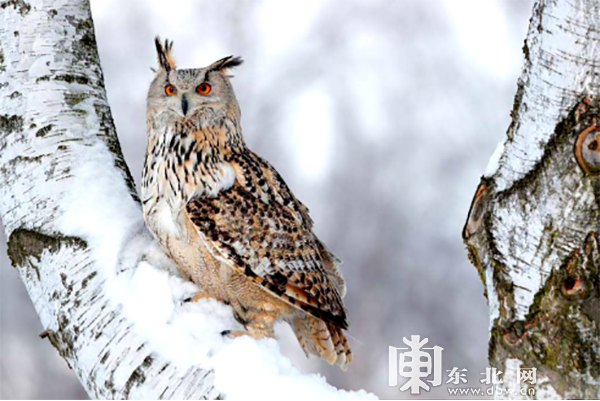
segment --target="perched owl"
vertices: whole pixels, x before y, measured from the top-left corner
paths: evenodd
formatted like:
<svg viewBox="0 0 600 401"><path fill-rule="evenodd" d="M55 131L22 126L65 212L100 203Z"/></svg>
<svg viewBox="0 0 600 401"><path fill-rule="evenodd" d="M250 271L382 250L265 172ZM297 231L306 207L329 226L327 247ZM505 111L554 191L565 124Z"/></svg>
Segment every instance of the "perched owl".
<svg viewBox="0 0 600 401"><path fill-rule="evenodd" d="M337 266L340 262L312 232L313 223L306 208L293 194L276 170L265 160L249 149L244 141L240 124L240 110L227 71L243 63L239 57L226 57L204 68L192 69L177 69L171 53L173 42L155 40L159 65L147 96L147 147L142 179L142 195L144 218L151 232L182 273L203 290L193 298L215 298L232 306L236 319L244 325L245 330L223 332L230 336L248 335L258 339L274 336L273 324L279 320L287 321L293 329L304 352L316 355L345 370L353 358L343 331L349 327L342 299L346 291L344 280Z"/></svg>

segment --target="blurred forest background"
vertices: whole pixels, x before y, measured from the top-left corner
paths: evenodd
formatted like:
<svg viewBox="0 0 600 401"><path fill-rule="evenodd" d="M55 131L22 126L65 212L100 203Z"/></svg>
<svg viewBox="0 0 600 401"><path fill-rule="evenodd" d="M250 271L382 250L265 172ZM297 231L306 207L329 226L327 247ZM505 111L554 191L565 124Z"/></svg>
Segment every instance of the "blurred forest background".
<svg viewBox="0 0 600 401"><path fill-rule="evenodd" d="M133 175L139 180L145 148L145 95L152 76L149 66L155 66L154 35L172 38L179 67L200 67L231 54L244 56L245 64L235 71L234 86L243 112L242 124L248 145L274 164L299 198L310 208L318 233L344 262L342 269L348 284L347 302L355 362L346 374L315 359L306 360L287 328L281 329L283 351L305 372L322 372L332 384L347 389L365 389L385 398L409 398L410 394L388 386L388 346L403 347L402 338L417 334L429 338L428 346L443 346L443 369L468 368L469 386L478 386L487 365L488 315L481 281L466 257L460 234L475 188L497 143L504 138L523 57L521 52L533 0L434 0L216 1L147 1L91 0L97 38L109 98L123 150ZM82 398L87 397L73 374L47 340L40 340L41 326L22 283L6 256L6 239L0 233L0 398ZM447 398L446 383L423 396L430 398Z"/></svg>

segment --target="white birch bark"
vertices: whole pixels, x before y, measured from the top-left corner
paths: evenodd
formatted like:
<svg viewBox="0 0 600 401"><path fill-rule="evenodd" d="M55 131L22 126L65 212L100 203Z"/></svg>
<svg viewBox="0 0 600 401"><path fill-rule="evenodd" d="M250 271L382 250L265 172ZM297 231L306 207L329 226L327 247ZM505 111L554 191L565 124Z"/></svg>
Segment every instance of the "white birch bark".
<svg viewBox="0 0 600 401"><path fill-rule="evenodd" d="M213 386L213 372L197 367L180 368L148 347L145 339L132 330L133 323L123 312L107 290L106 275L86 238L66 235L59 222L67 212L62 204L83 194L82 190L95 191L107 183L91 179L83 189L81 179L72 172L93 158L107 163L96 163L115 178L111 183L118 207L138 213L137 221L141 223L141 213L131 177L123 160L106 97L88 0L48 0L32 1L14 0L0 3L0 129L0 214L9 240L8 251L14 265L18 270L46 330L43 334L72 368L91 398L214 398L220 395ZM143 234L137 239L151 245L150 239ZM82 215L80 225L94 225ZM117 256L119 249L116 245L109 252ZM104 212L110 220L111 204Z"/></svg>
<svg viewBox="0 0 600 401"><path fill-rule="evenodd" d="M154 242L145 227L134 185L122 156L106 97L88 0L9 0L0 3L0 214L8 239L8 255L26 287L45 330L41 337L52 344L73 370L92 399L123 399L280 398L284 394L299 398L357 399L376 398L365 391L348 392L334 388L318 375L303 374L282 355L276 341L272 339L258 341L244 336L231 340L220 335L224 329L242 329L233 317L231 308L211 299L194 303L183 301L199 288L177 276L176 270Z"/></svg>
<svg viewBox="0 0 600 401"><path fill-rule="evenodd" d="M548 398L600 398L600 260L598 244L600 208L600 145L600 3L596 0L539 0L534 6L528 34L523 48L525 61L516 96L506 140L497 150L476 192L463 233L469 254L484 283L490 311L490 332L489 355L491 365L504 373L505 381L496 391L517 390L511 395L496 393L497 398L525 397ZM536 368L536 383L518 383L518 368Z"/></svg>

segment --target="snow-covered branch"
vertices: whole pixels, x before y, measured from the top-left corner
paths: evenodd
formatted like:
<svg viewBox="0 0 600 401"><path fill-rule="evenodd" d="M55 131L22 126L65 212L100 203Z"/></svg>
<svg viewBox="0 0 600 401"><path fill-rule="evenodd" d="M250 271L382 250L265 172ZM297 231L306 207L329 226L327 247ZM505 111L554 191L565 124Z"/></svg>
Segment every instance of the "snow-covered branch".
<svg viewBox="0 0 600 401"><path fill-rule="evenodd" d="M485 285L490 311L490 363L505 373L504 390L537 390L536 397L597 398L600 394L600 297L598 236L600 209L599 154L600 126L600 3L595 0L541 0L536 2L524 48L525 64L519 82L507 138L497 149L476 192L463 234L471 258ZM517 383L518 368L537 368L536 383Z"/></svg>
<svg viewBox="0 0 600 401"><path fill-rule="evenodd" d="M230 308L213 300L204 300L194 304L182 301L196 290L194 285L178 277L145 228L135 188L121 153L105 92L88 0L39 0L35 1L11 0L0 3L2 22L0 26L0 214L9 240L8 251L13 264L18 270L46 330L42 333L66 360L92 398L153 398L280 397L362 398L374 396L363 391L353 393L337 390L318 375L301 373L282 355L275 340L256 341L250 338L224 339L219 333L237 326Z"/></svg>

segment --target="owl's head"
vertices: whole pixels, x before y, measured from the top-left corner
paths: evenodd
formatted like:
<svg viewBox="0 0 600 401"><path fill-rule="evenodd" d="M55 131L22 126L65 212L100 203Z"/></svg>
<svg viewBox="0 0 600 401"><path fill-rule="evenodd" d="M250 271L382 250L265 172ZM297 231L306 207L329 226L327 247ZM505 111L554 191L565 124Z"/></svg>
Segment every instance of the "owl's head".
<svg viewBox="0 0 600 401"><path fill-rule="evenodd" d="M228 56L204 68L188 69L177 69L172 54L172 42L165 40L164 45L157 36L155 42L158 58L158 68L154 79L150 86L147 99L148 116L167 124L176 122L189 121L202 125L210 125L227 118L238 121L240 116L239 106L227 73L231 68L241 65L243 61L240 57Z"/></svg>

